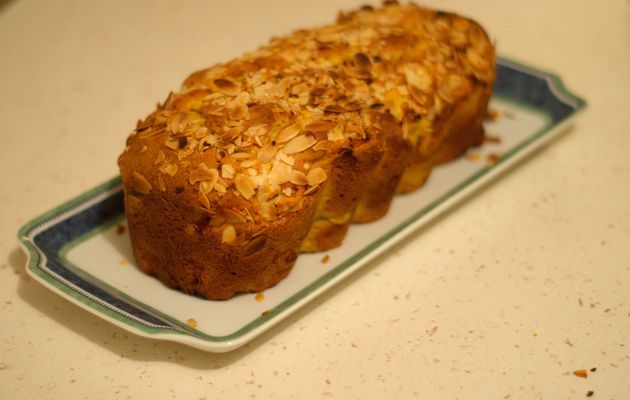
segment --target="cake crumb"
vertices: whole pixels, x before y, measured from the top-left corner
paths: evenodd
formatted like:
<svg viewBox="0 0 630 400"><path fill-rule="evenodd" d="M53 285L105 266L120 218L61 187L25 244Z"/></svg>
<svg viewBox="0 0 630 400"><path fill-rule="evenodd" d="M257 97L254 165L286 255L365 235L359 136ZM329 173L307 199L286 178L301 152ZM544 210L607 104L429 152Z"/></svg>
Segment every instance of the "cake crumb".
<svg viewBox="0 0 630 400"><path fill-rule="evenodd" d="M260 292L255 295L255 300L258 302L262 302L265 298L265 296L263 292Z"/></svg>
<svg viewBox="0 0 630 400"><path fill-rule="evenodd" d="M584 369L579 369L574 371L573 370L573 375L574 375L581 378L587 378L588 376L588 372Z"/></svg>
<svg viewBox="0 0 630 400"><path fill-rule="evenodd" d="M490 154L486 157L486 161L489 166L492 166L498 163L500 159L501 158L499 154L493 153L491 154Z"/></svg>
<svg viewBox="0 0 630 400"><path fill-rule="evenodd" d="M590 390L588 392L587 390L586 396L588 397L592 397L594 395L594 391Z"/></svg>
<svg viewBox="0 0 630 400"><path fill-rule="evenodd" d="M129 265L130 263L128 259L124 258L122 258L119 262L120 265Z"/></svg>
<svg viewBox="0 0 630 400"><path fill-rule="evenodd" d="M116 228L116 233L120 235L124 234L126 230L126 229L125 225L121 224L118 224Z"/></svg>
<svg viewBox="0 0 630 400"><path fill-rule="evenodd" d="M321 260L322 265L323 264L327 264L330 260L330 259L329 255L325 255Z"/></svg>
<svg viewBox="0 0 630 400"><path fill-rule="evenodd" d="M193 318L188 318L186 322L188 326L190 326L192 328L196 328L198 324L197 325L197 321Z"/></svg>
<svg viewBox="0 0 630 400"><path fill-rule="evenodd" d="M480 154L475 152L468 152L465 154L465 158L470 161L478 161L480 158Z"/></svg>

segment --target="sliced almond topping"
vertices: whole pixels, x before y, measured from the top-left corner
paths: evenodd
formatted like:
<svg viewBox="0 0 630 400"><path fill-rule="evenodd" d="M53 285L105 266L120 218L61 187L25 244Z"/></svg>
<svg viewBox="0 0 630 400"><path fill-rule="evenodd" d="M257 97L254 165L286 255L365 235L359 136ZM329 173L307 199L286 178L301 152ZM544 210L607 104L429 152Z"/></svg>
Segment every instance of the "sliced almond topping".
<svg viewBox="0 0 630 400"><path fill-rule="evenodd" d="M233 243L236 239L236 232L235 228L231 225L228 225L223 229L222 234L222 243L226 243L229 244Z"/></svg>
<svg viewBox="0 0 630 400"><path fill-rule="evenodd" d="M231 209L221 209L221 214L225 221L226 221L231 224L239 224L246 223L247 221L245 217L240 213L235 210Z"/></svg>
<svg viewBox="0 0 630 400"><path fill-rule="evenodd" d="M155 160L154 165L158 165L159 164L163 161L164 161L165 157L165 153L161 150L159 150L158 155Z"/></svg>
<svg viewBox="0 0 630 400"><path fill-rule="evenodd" d="M201 181L209 181L214 185L218 178L218 173L217 169L213 168L208 168L204 163L200 163L198 168L190 172L189 177L189 181L191 185Z"/></svg>
<svg viewBox="0 0 630 400"><path fill-rule="evenodd" d="M234 181L237 191L246 199L250 199L255 193L256 184L249 176L242 174L238 174L234 176Z"/></svg>
<svg viewBox="0 0 630 400"><path fill-rule="evenodd" d="M208 133L208 129L204 126L200 127L194 132L194 137L198 139L202 139L206 137Z"/></svg>
<svg viewBox="0 0 630 400"><path fill-rule="evenodd" d="M316 133L321 132L327 132L332 129L335 125L333 122L325 120L318 120L310 123L306 125L304 129L308 131Z"/></svg>
<svg viewBox="0 0 630 400"><path fill-rule="evenodd" d="M415 86L423 92L426 93L430 93L433 81L430 75L425 67L419 64L415 63L410 63L405 66L405 77L409 85Z"/></svg>
<svg viewBox="0 0 630 400"><path fill-rule="evenodd" d="M239 127L234 127L227 130L220 135L220 137L221 141L226 142L230 142L234 140L241 132L241 128Z"/></svg>
<svg viewBox="0 0 630 400"><path fill-rule="evenodd" d="M161 165L159 169L161 173L167 174L172 177L177 173L178 169L178 168L177 164L173 163L166 163L162 165Z"/></svg>
<svg viewBox="0 0 630 400"><path fill-rule="evenodd" d="M264 145L259 151L257 157L259 161L265 163L271 161L274 157L277 151L277 147L275 146L270 142Z"/></svg>
<svg viewBox="0 0 630 400"><path fill-rule="evenodd" d="M290 197L293 195L293 190L289 187L287 187L283 189L282 192L285 196Z"/></svg>
<svg viewBox="0 0 630 400"><path fill-rule="evenodd" d="M280 185L290 180L290 174L292 170L291 166L290 166L279 161L275 161L273 166L267 177L268 181L272 185Z"/></svg>
<svg viewBox="0 0 630 400"><path fill-rule="evenodd" d="M227 95L231 96L235 96L239 95L241 91L240 91L239 87L236 83L231 80L223 78L214 79L214 83L218 91Z"/></svg>
<svg viewBox="0 0 630 400"><path fill-rule="evenodd" d="M309 184L309 182L306 175L302 172L298 170L292 170L291 174L290 175L290 182L296 185L300 186L304 186Z"/></svg>
<svg viewBox="0 0 630 400"><path fill-rule="evenodd" d="M281 161L288 165L293 166L295 163L295 158L284 153L284 152L281 152L277 153L277 158Z"/></svg>
<svg viewBox="0 0 630 400"><path fill-rule="evenodd" d="M233 159L238 160L245 160L250 158L251 156L251 154L246 152L234 152L236 153L232 153L230 157Z"/></svg>
<svg viewBox="0 0 630 400"><path fill-rule="evenodd" d="M177 134L183 132L188 125L189 121L185 112L177 112L170 120L168 124L168 128L173 134Z"/></svg>
<svg viewBox="0 0 630 400"><path fill-rule="evenodd" d="M320 167L318 167L311 169L308 173L307 178L309 186L315 186L320 184L326 180L327 179L327 175L324 169Z"/></svg>
<svg viewBox="0 0 630 400"><path fill-rule="evenodd" d="M307 135L301 135L294 138L290 141L284 146L283 151L286 154L292 154L300 152L305 150L313 146L317 141L313 136Z"/></svg>
<svg viewBox="0 0 630 400"><path fill-rule="evenodd" d="M165 143L165 146L171 149L176 150L180 149L180 140L177 138L170 137Z"/></svg>
<svg viewBox="0 0 630 400"><path fill-rule="evenodd" d="M234 167L230 164L224 164L222 165L221 166L221 177L225 179L232 179L234 175L235 171Z"/></svg>
<svg viewBox="0 0 630 400"><path fill-rule="evenodd" d="M345 137L344 133L341 127L337 125L334 129L330 130L327 134L327 139L330 141L336 141L343 140Z"/></svg>
<svg viewBox="0 0 630 400"><path fill-rule="evenodd" d="M162 177L162 175L158 175L158 187L160 191L164 192L166 191L166 187L164 181Z"/></svg>
<svg viewBox="0 0 630 400"><path fill-rule="evenodd" d="M206 195L200 192L197 198L200 204L207 210L211 209L210 208L210 203Z"/></svg>
<svg viewBox="0 0 630 400"><path fill-rule="evenodd" d="M271 202L264 202L260 204L260 213L263 219L267 220L268 221L273 220L277 218L277 211L275 205Z"/></svg>
<svg viewBox="0 0 630 400"><path fill-rule="evenodd" d="M225 185L218 183L216 185L215 183L214 190L216 191L220 194L222 195L227 193L227 189Z"/></svg>
<svg viewBox="0 0 630 400"><path fill-rule="evenodd" d="M286 127L277 134L276 141L278 143L283 143L287 142L292 139L298 135L300 131L300 127L299 125L294 123Z"/></svg>
<svg viewBox="0 0 630 400"><path fill-rule="evenodd" d="M153 188L149 181L142 175L139 173L134 171L133 176L133 182L132 186L134 190L140 193L144 194L148 194L152 189Z"/></svg>
<svg viewBox="0 0 630 400"><path fill-rule="evenodd" d="M329 141L325 140L322 140L315 144L312 149L316 151L326 151L330 149L332 145Z"/></svg>
<svg viewBox="0 0 630 400"><path fill-rule="evenodd" d="M249 119L250 116L248 108L246 105L236 102L231 102L228 108L228 117L233 120Z"/></svg>
<svg viewBox="0 0 630 400"><path fill-rule="evenodd" d="M257 124L259 125L255 125L248 128L245 133L246 135L256 137L264 135L267 133L267 129L266 125L262 124Z"/></svg>
<svg viewBox="0 0 630 400"><path fill-rule="evenodd" d="M466 52L466 57L472 67L476 70L484 70L489 68L489 64L479 53L475 48L469 47Z"/></svg>

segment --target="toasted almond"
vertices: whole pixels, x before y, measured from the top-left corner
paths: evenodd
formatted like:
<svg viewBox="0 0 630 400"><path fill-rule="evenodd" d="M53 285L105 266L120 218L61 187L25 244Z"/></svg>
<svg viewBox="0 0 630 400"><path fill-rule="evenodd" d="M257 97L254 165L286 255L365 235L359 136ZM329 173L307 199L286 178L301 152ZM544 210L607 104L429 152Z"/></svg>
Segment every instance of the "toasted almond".
<svg viewBox="0 0 630 400"><path fill-rule="evenodd" d="M231 80L223 78L214 79L214 84L218 91L224 94L231 96L235 96L239 95L241 91L240 91L239 87L236 83Z"/></svg>
<svg viewBox="0 0 630 400"><path fill-rule="evenodd" d="M300 131L300 127L298 124L294 123L286 127L279 132L276 138L276 142L279 143L283 143L287 142L292 139L298 135Z"/></svg>
<svg viewBox="0 0 630 400"><path fill-rule="evenodd" d="M167 147L171 149L176 150L180 149L180 140L177 138L170 137L164 144Z"/></svg>
<svg viewBox="0 0 630 400"><path fill-rule="evenodd" d="M277 218L277 211L275 206L272 202L268 201L269 202L262 202L260 205L260 213L263 219L267 220L268 221L273 220Z"/></svg>
<svg viewBox="0 0 630 400"><path fill-rule="evenodd" d="M277 151L277 146L275 146L270 142L262 146L262 147L259 151L257 157L259 161L265 163L271 161L274 157Z"/></svg>
<svg viewBox="0 0 630 400"><path fill-rule="evenodd" d="M163 161L165 160L165 153L161 150L159 150L158 154L154 163L154 165L158 165L159 164Z"/></svg>
<svg viewBox="0 0 630 400"><path fill-rule="evenodd" d="M249 176L242 174L236 174L234 178L234 182L237 190L245 199L250 199L255 193L256 184Z"/></svg>
<svg viewBox="0 0 630 400"><path fill-rule="evenodd" d="M217 180L219 175L217 169L211 168L206 167L204 163L200 163L198 168L190 172L189 177L189 181L191 185L201 181L209 181L213 186Z"/></svg>
<svg viewBox="0 0 630 400"><path fill-rule="evenodd" d="M310 186L314 186L318 185L322 183L327 179L327 175L324 169L320 167L315 167L309 171L307 177L308 183Z"/></svg>
<svg viewBox="0 0 630 400"><path fill-rule="evenodd" d="M306 175L302 172L298 170L292 170L290 176L290 182L296 185L300 186L304 186L309 184L309 182Z"/></svg>
<svg viewBox="0 0 630 400"><path fill-rule="evenodd" d="M284 153L284 152L281 152L277 153L277 159L288 165L293 166L295 163L295 158L291 156Z"/></svg>
<svg viewBox="0 0 630 400"><path fill-rule="evenodd" d="M253 238L243 245L243 252L244 256L249 256L254 254L263 249L267 239L267 235L261 235Z"/></svg>
<svg viewBox="0 0 630 400"><path fill-rule="evenodd" d="M313 136L307 135L301 135L294 138L285 145L282 150L286 154L292 154L301 152L313 146L317 141Z"/></svg>
<svg viewBox="0 0 630 400"><path fill-rule="evenodd" d="M290 174L292 170L292 167L277 160L273 165L271 170L267 176L268 182L272 185L280 185L290 180Z"/></svg>
<svg viewBox="0 0 630 400"><path fill-rule="evenodd" d="M221 209L220 211L222 216L224 220L231 224L237 224L246 223L247 221L245 217L240 213L235 210L225 208L227 209Z"/></svg>
<svg viewBox="0 0 630 400"><path fill-rule="evenodd" d="M488 63L475 48L469 47L466 52L466 57L473 69L478 70L484 70L490 68Z"/></svg>
<svg viewBox="0 0 630 400"><path fill-rule="evenodd" d="M210 204L209 200L205 194L201 193L200 192L197 198L199 202L202 206L204 209L209 210L210 208Z"/></svg>
<svg viewBox="0 0 630 400"><path fill-rule="evenodd" d="M225 179L232 179L234 175L235 171L234 167L230 164L222 164L221 167L221 177Z"/></svg>
<svg viewBox="0 0 630 400"><path fill-rule="evenodd" d="M237 126L238 127L233 127L228 129L219 136L220 140L225 143L232 142L241 132L241 128Z"/></svg>
<svg viewBox="0 0 630 400"><path fill-rule="evenodd" d="M317 133L322 132L327 132L332 129L335 125L333 122L326 120L316 120L306 125L304 129L306 131Z"/></svg>
<svg viewBox="0 0 630 400"><path fill-rule="evenodd" d="M152 189L153 188L149 181L141 174L137 172L133 171L133 181L132 186L134 190L140 193L144 194L148 194Z"/></svg>
<svg viewBox="0 0 630 400"><path fill-rule="evenodd" d="M267 129L266 125L262 124L257 124L259 125L254 125L250 127L246 130L245 134L249 136L258 137L266 134L267 133Z"/></svg>
<svg viewBox="0 0 630 400"><path fill-rule="evenodd" d="M158 175L158 187L160 191L164 192L166 191L166 187L164 181L162 177L162 175Z"/></svg>
<svg viewBox="0 0 630 400"><path fill-rule="evenodd" d="M405 77L408 84L415 86L425 93L429 93L433 84L433 80L425 67L419 64L415 63L411 63L405 66Z"/></svg>
<svg viewBox="0 0 630 400"><path fill-rule="evenodd" d="M223 229L222 234L222 243L226 243L229 244L233 243L236 239L236 231L233 225L228 225Z"/></svg>
<svg viewBox="0 0 630 400"><path fill-rule="evenodd" d="M370 67L371 65L371 60L365 53L359 52L354 55L355 64L356 64L358 68L362 69L366 69Z"/></svg>
<svg viewBox="0 0 630 400"><path fill-rule="evenodd" d="M236 102L231 102L228 108L228 117L233 120L249 119L250 116L248 108L246 105Z"/></svg>
<svg viewBox="0 0 630 400"><path fill-rule="evenodd" d="M166 163L161 165L159 169L161 173L167 174L172 177L177 173L178 169L178 168L177 164L173 163Z"/></svg>

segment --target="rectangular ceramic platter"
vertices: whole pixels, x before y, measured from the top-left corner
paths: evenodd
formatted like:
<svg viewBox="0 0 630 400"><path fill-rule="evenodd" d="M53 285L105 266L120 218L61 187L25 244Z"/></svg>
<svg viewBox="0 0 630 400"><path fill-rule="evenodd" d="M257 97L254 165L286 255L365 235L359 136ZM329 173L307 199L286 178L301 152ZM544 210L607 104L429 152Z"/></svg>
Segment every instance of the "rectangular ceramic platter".
<svg viewBox="0 0 630 400"><path fill-rule="evenodd" d="M556 76L500 58L491 110L496 111L496 117L486 122L486 133L499 141L489 140L460 159L434 169L426 185L414 193L396 197L386 217L373 223L352 225L342 247L324 253L300 255L295 266L287 278L261 295L243 294L226 301L206 301L168 288L155 279L144 274L135 266L125 224L120 178L116 178L33 220L20 230L19 239L29 255L28 272L45 286L89 311L134 333L155 338L180 342L208 351L223 352L237 348L271 327L412 232L452 206L566 129L577 112L585 106L584 101L568 92ZM322 262L324 255L330 260Z"/></svg>

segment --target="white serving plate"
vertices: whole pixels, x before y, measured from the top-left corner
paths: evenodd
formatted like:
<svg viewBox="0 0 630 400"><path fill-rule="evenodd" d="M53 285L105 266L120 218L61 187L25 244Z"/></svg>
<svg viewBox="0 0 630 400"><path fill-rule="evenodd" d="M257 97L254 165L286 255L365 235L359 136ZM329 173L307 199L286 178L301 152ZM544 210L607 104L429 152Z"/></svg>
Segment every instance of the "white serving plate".
<svg viewBox="0 0 630 400"><path fill-rule="evenodd" d="M457 203L565 130L572 122L577 112L585 107L585 102L565 89L558 77L505 59L499 59L497 80L491 106L499 116L486 122L486 134L500 139L499 143L491 141L469 151L469 155L434 169L426 185L414 193L396 197L388 214L377 222L352 225L342 247L323 253L300 255L290 275L274 287L261 294L241 294L227 301L207 301L168 288L155 279L144 274L135 266L125 225L120 177L109 181L33 220L20 229L18 237L28 256L27 272L46 287L93 313L131 332L156 339L180 342L206 351L221 352L233 350L261 334L417 229ZM496 155L501 155L495 164L487 162ZM330 259L326 264L321 261L324 255Z"/></svg>

